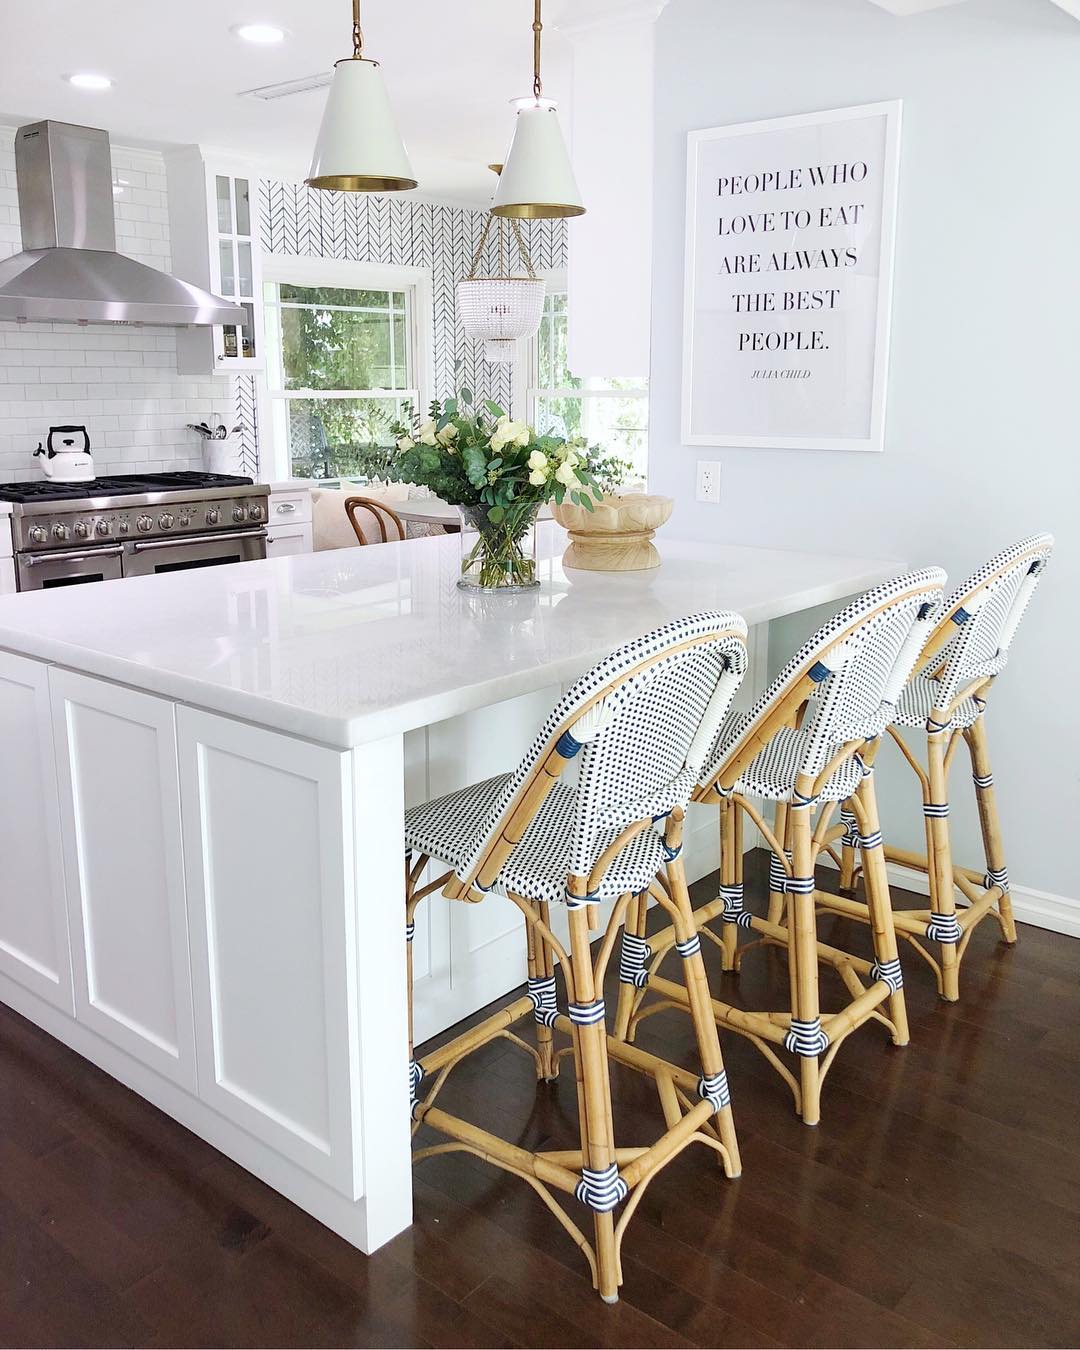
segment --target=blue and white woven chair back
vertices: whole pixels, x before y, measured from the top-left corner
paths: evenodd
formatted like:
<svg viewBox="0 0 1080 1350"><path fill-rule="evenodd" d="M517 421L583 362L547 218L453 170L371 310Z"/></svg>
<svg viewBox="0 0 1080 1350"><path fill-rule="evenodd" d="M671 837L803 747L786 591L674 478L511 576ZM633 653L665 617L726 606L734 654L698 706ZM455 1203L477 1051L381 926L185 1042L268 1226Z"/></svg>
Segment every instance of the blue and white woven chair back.
<svg viewBox="0 0 1080 1350"><path fill-rule="evenodd" d="M688 802L709 750L746 671L746 622L734 612L705 612L665 625L621 647L579 679L561 699L491 809L468 860L459 873L460 880L470 881L552 748L572 759L583 749L579 764L576 817L569 862L569 872L587 877L603 852L596 841L604 834L650 817L660 817Z"/></svg>
<svg viewBox="0 0 1080 1350"><path fill-rule="evenodd" d="M1054 545L1054 536L1045 533L1027 538L996 554L949 597L937 633L946 640L929 646L934 655L925 663L923 674L935 673L938 690L935 701L938 710L947 710L973 682L1000 674L1007 662L1010 645L1028 604L1042 576Z"/></svg>
<svg viewBox="0 0 1080 1350"><path fill-rule="evenodd" d="M737 740L719 743L707 768L705 782L714 777L751 738L755 725L771 716L786 701L794 703L795 692L809 679L815 687L801 720L802 745L797 774L817 778L846 743L870 741L883 733L891 719L894 707L939 616L946 575L940 568L926 568L899 576L872 589L838 612L795 654L746 715Z"/></svg>

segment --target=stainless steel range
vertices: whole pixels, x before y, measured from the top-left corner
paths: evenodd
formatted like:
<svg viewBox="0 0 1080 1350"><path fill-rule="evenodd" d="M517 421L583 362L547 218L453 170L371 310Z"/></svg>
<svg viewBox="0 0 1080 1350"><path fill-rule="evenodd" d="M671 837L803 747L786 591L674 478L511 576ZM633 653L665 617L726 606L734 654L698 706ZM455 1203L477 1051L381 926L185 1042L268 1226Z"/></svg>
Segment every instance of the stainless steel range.
<svg viewBox="0 0 1080 1350"><path fill-rule="evenodd" d="M242 477L192 472L107 476L82 483L34 482L0 485L0 499L13 502L12 525L18 590L42 589L126 577L178 571L266 557L269 488Z"/></svg>

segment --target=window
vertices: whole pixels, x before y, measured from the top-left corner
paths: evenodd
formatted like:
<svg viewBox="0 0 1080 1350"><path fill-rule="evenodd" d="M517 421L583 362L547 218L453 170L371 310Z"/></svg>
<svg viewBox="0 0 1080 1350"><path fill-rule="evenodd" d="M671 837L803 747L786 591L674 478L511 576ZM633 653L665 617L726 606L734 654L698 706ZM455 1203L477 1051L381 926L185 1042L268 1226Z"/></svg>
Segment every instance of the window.
<svg viewBox="0 0 1080 1350"><path fill-rule="evenodd" d="M419 406L413 335L412 294L409 289L367 289L280 282L266 283L267 379L275 446L286 446L288 471L296 477L331 478L372 475L377 468L378 450L393 445L392 423L407 419L409 408Z"/></svg>
<svg viewBox="0 0 1080 1350"><path fill-rule="evenodd" d="M596 377L580 379L570 373L567 363L567 294L549 291L537 340L528 394L530 418L540 434L581 435L611 455L632 463L635 477L645 479L647 466L648 414L647 380L643 378Z"/></svg>

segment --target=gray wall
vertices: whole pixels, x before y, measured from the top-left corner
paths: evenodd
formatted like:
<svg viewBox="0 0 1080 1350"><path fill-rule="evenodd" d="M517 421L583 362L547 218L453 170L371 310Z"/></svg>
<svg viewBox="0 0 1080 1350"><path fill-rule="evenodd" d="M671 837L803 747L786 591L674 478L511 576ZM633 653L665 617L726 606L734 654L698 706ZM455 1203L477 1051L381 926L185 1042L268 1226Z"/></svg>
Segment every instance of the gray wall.
<svg viewBox="0 0 1080 1350"><path fill-rule="evenodd" d="M1074 523L1080 500L1078 445L1080 399L1080 25L1046 0L977 0L901 19L864 0L672 0L657 28L655 217L650 486L678 499L671 531L757 545L893 557L912 564L939 563L958 581L989 554L1024 534L1049 527L1058 537L1057 554L1014 646L1013 660L994 693L990 729L1013 884L1080 900L1080 864L1072 846L1080 804L1078 715L1071 691L1080 653L1076 634L1080 572ZM689 448L679 445L686 133L693 129L894 98L904 102L886 450L877 454ZM886 751L879 777L884 826L896 842L915 847L922 833L915 784ZM977 832L962 758L952 781L957 859L978 865ZM723 461L721 506L694 502L695 465L699 457ZM778 625L770 640L774 659L811 631L812 615Z"/></svg>

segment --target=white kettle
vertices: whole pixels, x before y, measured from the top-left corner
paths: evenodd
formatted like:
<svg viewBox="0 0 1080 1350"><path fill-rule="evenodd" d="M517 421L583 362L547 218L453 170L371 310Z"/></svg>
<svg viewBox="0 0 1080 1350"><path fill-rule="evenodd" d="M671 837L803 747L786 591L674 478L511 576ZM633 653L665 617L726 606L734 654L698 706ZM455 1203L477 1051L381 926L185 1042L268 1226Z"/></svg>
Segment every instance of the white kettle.
<svg viewBox="0 0 1080 1350"><path fill-rule="evenodd" d="M45 445L39 444L33 455L43 457L41 469L47 479L59 482L83 482L95 479L95 471L88 432L85 426L57 426L50 428Z"/></svg>

